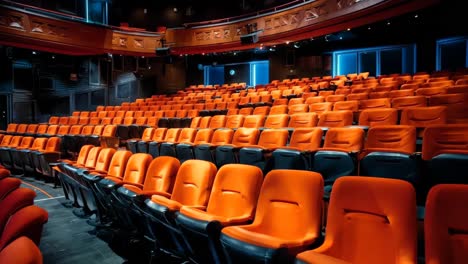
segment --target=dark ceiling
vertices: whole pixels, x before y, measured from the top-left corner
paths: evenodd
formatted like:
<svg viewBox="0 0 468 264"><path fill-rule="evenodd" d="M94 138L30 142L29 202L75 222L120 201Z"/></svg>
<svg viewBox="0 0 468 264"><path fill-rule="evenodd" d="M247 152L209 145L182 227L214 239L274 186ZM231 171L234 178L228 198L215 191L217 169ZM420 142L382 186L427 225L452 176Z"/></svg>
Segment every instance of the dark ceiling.
<svg viewBox="0 0 468 264"><path fill-rule="evenodd" d="M145 28L152 31L156 26L177 27L181 26L186 23L212 20L249 14L253 14L259 11L295 2L304 2L302 1L272 0L247 0L233 1L211 0L134 0L130 1L126 0L114 0L111 5L110 20L111 24L118 25L122 22L128 22L131 26Z"/></svg>

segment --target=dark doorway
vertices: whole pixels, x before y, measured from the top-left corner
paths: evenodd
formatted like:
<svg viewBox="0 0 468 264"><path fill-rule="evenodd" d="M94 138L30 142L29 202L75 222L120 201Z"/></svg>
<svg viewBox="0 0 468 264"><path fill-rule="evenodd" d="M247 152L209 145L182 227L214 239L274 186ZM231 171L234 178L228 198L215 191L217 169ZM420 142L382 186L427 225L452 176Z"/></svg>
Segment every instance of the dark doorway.
<svg viewBox="0 0 468 264"><path fill-rule="evenodd" d="M7 100L7 96L5 95L0 95L0 128L1 130L5 130L6 129L8 120L7 119L8 115Z"/></svg>

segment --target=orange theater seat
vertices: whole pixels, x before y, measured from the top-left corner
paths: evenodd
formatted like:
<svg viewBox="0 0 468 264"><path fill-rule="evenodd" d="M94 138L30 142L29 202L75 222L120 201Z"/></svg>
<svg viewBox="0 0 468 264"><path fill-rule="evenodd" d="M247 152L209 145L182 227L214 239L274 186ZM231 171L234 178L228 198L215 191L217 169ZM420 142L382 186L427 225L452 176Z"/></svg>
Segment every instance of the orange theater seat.
<svg viewBox="0 0 468 264"><path fill-rule="evenodd" d="M244 146L239 150L239 163L244 164L253 165L258 167L265 172L269 171L271 166L270 162L271 152L275 150L276 148L285 146L288 140L289 132L285 129L264 129L261 133L257 144Z"/></svg>
<svg viewBox="0 0 468 264"><path fill-rule="evenodd" d="M194 146L193 153L195 158L198 159L213 162L214 164L215 160L214 158L216 147L226 144L230 144L232 140L234 132L232 129L218 129L213 132L213 134L209 143L202 143Z"/></svg>
<svg viewBox="0 0 468 264"><path fill-rule="evenodd" d="M43 264L43 258L40 250L36 244L32 240L25 236L21 236L8 244L5 248L0 251L0 263L5 263L28 264Z"/></svg>
<svg viewBox="0 0 468 264"><path fill-rule="evenodd" d="M416 144L416 130L414 126L396 125L383 125L369 128L364 148L361 154L360 169L360 175L367 176L371 176L389 178L396 178L406 180L416 185L419 180L419 160L415 158Z"/></svg>
<svg viewBox="0 0 468 264"><path fill-rule="evenodd" d="M311 170L311 157L320 147L323 133L322 129L314 127L301 127L299 128L295 128L292 134L288 145L284 147L280 147L272 152L272 160L270 164L272 169L294 169Z"/></svg>
<svg viewBox="0 0 468 264"><path fill-rule="evenodd" d="M210 196L210 192L217 172L216 166L213 163L201 160L188 160L181 165L176 177L172 193L169 197L165 194L159 195L153 195L151 199L147 199L141 209L142 213L146 216L148 232L146 236L157 241L157 246L176 255L184 255L185 249L181 235L175 223L175 218L182 206L189 206L202 209L206 208Z"/></svg>
<svg viewBox="0 0 468 264"><path fill-rule="evenodd" d="M128 229L136 230L141 223L137 219L144 220L140 218L138 209L136 208L137 204L141 206L145 199L157 194L169 197L174 185L175 179L180 166L179 160L173 157L165 156L161 156L152 160L146 172L144 184L132 183L126 183L112 192L113 200L112 207L118 219L119 225Z"/></svg>
<svg viewBox="0 0 468 264"><path fill-rule="evenodd" d="M359 125L362 126L366 126L370 127L382 125L396 125L398 121L398 112L396 109L390 108L380 108L376 109L367 109L362 111L359 116Z"/></svg>
<svg viewBox="0 0 468 264"><path fill-rule="evenodd" d="M424 225L425 245L425 263L430 264L448 263L459 264L465 263L468 258L467 241L465 230L468 230L468 214L465 207L468 203L468 185L454 184L441 184L433 187L430 191L426 201Z"/></svg>
<svg viewBox="0 0 468 264"><path fill-rule="evenodd" d="M445 125L434 125L428 126L425 130L422 145L422 158L428 165L427 169L430 185L433 185L441 183L459 183L468 184L468 179L465 173L468 169L468 124L455 124Z"/></svg>
<svg viewBox="0 0 468 264"><path fill-rule="evenodd" d="M274 170L267 174L261 188L253 223L244 225L226 227L222 229L220 240L227 258L226 263L290 263L298 252L305 250L315 242L320 236L322 208L323 181L321 175L312 171L289 170Z"/></svg>
<svg viewBox="0 0 468 264"><path fill-rule="evenodd" d="M326 188L327 195L331 188L331 187L336 179L342 176L351 175L355 175L357 168L357 156L359 152L362 149L364 140L364 131L362 128L354 127L348 128L331 128L326 132L323 147L316 152L313 158L313 170L322 174Z"/></svg>
<svg viewBox="0 0 468 264"><path fill-rule="evenodd" d="M320 247L300 253L296 258L296 263L343 264L347 263L372 264L417 263L417 226L415 192L411 184L401 180L364 177L347 176L337 180L332 192L328 212L325 240Z"/></svg>
<svg viewBox="0 0 468 264"><path fill-rule="evenodd" d="M238 152L241 147L251 145L255 145L257 142L260 134L260 130L256 128L241 127L235 131L232 140L232 144L225 144L218 146L215 150L215 158L216 164L218 168L226 164L233 163L238 163Z"/></svg>
<svg viewBox="0 0 468 264"><path fill-rule="evenodd" d="M260 169L253 166L238 164L230 164L222 167L218 172L215 178L206 210L201 209L188 206L183 206L176 218L177 223L184 235L184 239L190 246L187 255L197 263L225 263L224 256L220 250L221 246L219 236L222 228L228 226L246 224L253 220L258 197L263 179L263 175Z"/></svg>
<svg viewBox="0 0 468 264"><path fill-rule="evenodd" d="M432 107L416 107L406 108L402 110L400 120L400 124L405 125L410 125L414 126L418 129L417 133L418 137L422 137L425 128L430 125L443 124L447 124L447 107L443 106L434 106Z"/></svg>

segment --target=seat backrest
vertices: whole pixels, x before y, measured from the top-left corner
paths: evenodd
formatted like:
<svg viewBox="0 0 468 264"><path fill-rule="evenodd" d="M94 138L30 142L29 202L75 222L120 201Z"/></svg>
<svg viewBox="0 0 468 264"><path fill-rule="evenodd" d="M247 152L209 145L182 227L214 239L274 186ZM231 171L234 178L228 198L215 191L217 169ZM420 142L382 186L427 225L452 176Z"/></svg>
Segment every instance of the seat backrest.
<svg viewBox="0 0 468 264"><path fill-rule="evenodd" d="M47 211L39 207L34 205L30 205L22 208L12 215L9 220L5 227L0 240L0 250L16 239L22 236L28 236L37 246L40 242L43 226L48 220L48 215Z"/></svg>
<svg viewBox="0 0 468 264"><path fill-rule="evenodd" d="M311 97L308 97L305 102L305 103L310 105L312 104L321 103L325 102L325 98L322 96L315 96Z"/></svg>
<svg viewBox="0 0 468 264"><path fill-rule="evenodd" d="M65 116L61 117L59 117L59 121L58 124L61 125L67 125L69 120L69 117Z"/></svg>
<svg viewBox="0 0 468 264"><path fill-rule="evenodd" d="M314 239L320 236L322 208L323 184L322 176L318 173L309 171L295 170L272 170L266 175L261 188L254 220L251 225L264 234L275 237L280 237L287 240L301 241L306 237ZM287 224L283 221L278 221L278 219L283 219L287 216Z"/></svg>
<svg viewBox="0 0 468 264"><path fill-rule="evenodd" d="M182 128L179 137L177 138L177 142L180 143L192 143L197 133L197 129L191 128Z"/></svg>
<svg viewBox="0 0 468 264"><path fill-rule="evenodd" d="M37 129L36 132L38 134L45 134L47 131L48 125L46 124L40 124Z"/></svg>
<svg viewBox="0 0 468 264"><path fill-rule="evenodd" d="M427 100L425 96L408 96L404 97L400 97L394 98L391 101L392 107L398 109L403 109L409 107L423 107L427 105Z"/></svg>
<svg viewBox="0 0 468 264"><path fill-rule="evenodd" d="M18 147L20 144L23 137L21 136L13 136L9 144L8 143L8 147Z"/></svg>
<svg viewBox="0 0 468 264"><path fill-rule="evenodd" d="M34 203L34 198L36 197L36 193L31 189L26 188L22 187L18 187L8 193L0 202L2 210L0 212L0 233L2 233L4 228L8 221L11 215L12 215L23 207L31 205Z"/></svg>
<svg viewBox="0 0 468 264"><path fill-rule="evenodd" d="M447 107L443 106L435 106L431 107L417 107L407 108L402 110L400 120L400 124L405 125L412 125L418 127L425 127L429 125L436 124L443 124L447 123Z"/></svg>
<svg viewBox="0 0 468 264"><path fill-rule="evenodd" d="M26 133L28 126L28 124L19 124L16 130L16 133L22 134Z"/></svg>
<svg viewBox="0 0 468 264"><path fill-rule="evenodd" d="M229 115L226 120L225 127L228 128L237 128L242 126L244 121L244 116L242 115Z"/></svg>
<svg viewBox="0 0 468 264"><path fill-rule="evenodd" d="M304 113L309 112L309 105L307 104L293 104L288 106L288 113L289 115L297 113Z"/></svg>
<svg viewBox="0 0 468 264"><path fill-rule="evenodd" d="M324 102L322 103L314 103L310 105L309 106L309 112L314 112L319 114L324 112L327 111L331 111L333 106L333 103L329 102Z"/></svg>
<svg viewBox="0 0 468 264"><path fill-rule="evenodd" d="M445 125L432 125L425 128L424 133L422 145L422 160L429 160L436 156L440 154L447 153L453 153L468 154L467 148L468 144L468 124L453 124Z"/></svg>
<svg viewBox="0 0 468 264"><path fill-rule="evenodd" d="M468 239L466 235L466 230L468 230L468 215L466 209L468 202L468 185L456 184L439 184L430 189L426 202L424 225L425 247L425 263L431 264L440 263L451 263L458 264L465 263L468 258L468 252L463 245L467 244Z"/></svg>
<svg viewBox="0 0 468 264"><path fill-rule="evenodd" d="M70 116L68 121L68 125L72 126L73 125L77 125L79 122L79 117L77 116Z"/></svg>
<svg viewBox="0 0 468 264"><path fill-rule="evenodd" d="M100 151L101 153L102 147L94 147L90 149L86 158L86 160L84 166L88 168L94 169L96 165L98 158Z"/></svg>
<svg viewBox="0 0 468 264"><path fill-rule="evenodd" d="M114 137L116 134L117 126L115 125L106 125L103 130L101 136L106 137Z"/></svg>
<svg viewBox="0 0 468 264"><path fill-rule="evenodd" d="M279 114L287 114L288 112L288 106L286 105L275 105L270 108L270 112L269 113L270 115Z"/></svg>
<svg viewBox="0 0 468 264"><path fill-rule="evenodd" d="M252 113L252 115L268 115L270 111L270 107L268 106L257 106L259 107L255 107Z"/></svg>
<svg viewBox="0 0 468 264"><path fill-rule="evenodd" d="M150 141L152 138L154 134L155 130L155 128L149 127L147 129L146 127L143 131L141 139L145 141Z"/></svg>
<svg viewBox="0 0 468 264"><path fill-rule="evenodd" d="M244 107L240 109L239 110L238 114L246 116L249 115L251 115L253 111L253 107Z"/></svg>
<svg viewBox="0 0 468 264"><path fill-rule="evenodd" d="M198 144L209 143L211 140L214 130L215 129L208 128L204 128L206 129L201 129L197 131L196 135L193 141L194 144Z"/></svg>
<svg viewBox="0 0 468 264"><path fill-rule="evenodd" d="M401 90L393 90L388 93L388 98L396 98L401 97L414 96L414 90L412 89L403 89L403 85L402 84Z"/></svg>
<svg viewBox="0 0 468 264"><path fill-rule="evenodd" d="M96 162L94 168L94 170L101 172L107 172L112 158L116 151L114 148L101 148L101 149L97 157ZM91 151L95 148L93 148L88 155L88 159L91 154Z"/></svg>
<svg viewBox="0 0 468 264"><path fill-rule="evenodd" d="M405 181L393 179L370 177L345 176L337 179L333 186L328 212L327 225L327 232L322 253L329 254L351 263L417 263L417 228L415 192L411 184Z"/></svg>
<svg viewBox="0 0 468 264"><path fill-rule="evenodd" d="M297 148L303 150L315 151L320 147L323 133L322 129L318 128L307 127L300 127L293 130L289 144L289 147Z"/></svg>
<svg viewBox="0 0 468 264"><path fill-rule="evenodd" d="M141 126L146 125L147 121L148 118L146 117L139 117L134 120L135 122L134 124L138 126Z"/></svg>
<svg viewBox="0 0 468 264"><path fill-rule="evenodd" d="M4 135L0 144L0 146L8 146L10 143L13 137L12 135Z"/></svg>
<svg viewBox="0 0 468 264"><path fill-rule="evenodd" d="M0 251L0 263L19 263L38 264L42 264L43 259L41 251L38 247L32 240L25 236L21 236L8 244L7 246Z"/></svg>
<svg viewBox="0 0 468 264"><path fill-rule="evenodd" d="M287 114L278 114L276 115L268 115L263 126L266 128L283 128L288 126L289 119L289 115Z"/></svg>
<svg viewBox="0 0 468 264"><path fill-rule="evenodd" d="M92 125L86 125L85 127L84 125L82 130L81 128L81 133L79 134L84 135L91 135L93 134L94 126Z"/></svg>
<svg viewBox="0 0 468 264"><path fill-rule="evenodd" d="M200 120L198 127L199 128L209 128L209 124L211 120L212 117L210 116L203 116Z"/></svg>
<svg viewBox="0 0 468 264"><path fill-rule="evenodd" d="M37 124L29 124L27 128L26 133L28 133L32 134L36 133L37 129L39 125Z"/></svg>
<svg viewBox="0 0 468 264"><path fill-rule="evenodd" d="M49 125L47 129L47 134L52 135L53 135L57 134L59 127L58 125Z"/></svg>
<svg viewBox="0 0 468 264"><path fill-rule="evenodd" d="M215 130L211 139L211 144L216 145L230 144L232 142L233 134L234 136L234 131L231 129L218 129L216 130Z"/></svg>
<svg viewBox="0 0 468 264"><path fill-rule="evenodd" d="M195 206L205 206L207 203L210 195L211 189L217 170L216 166L210 162L202 160L186 160L180 167L177 174L172 194L170 199L181 203L182 205Z"/></svg>
<svg viewBox="0 0 468 264"><path fill-rule="evenodd" d="M181 132L181 129L179 128L172 128L168 129L165 136L164 141L169 142L177 142L178 139Z"/></svg>
<svg viewBox="0 0 468 264"><path fill-rule="evenodd" d="M128 126L134 124L135 120L135 118L130 116L128 116L123 119L123 124Z"/></svg>
<svg viewBox="0 0 468 264"><path fill-rule="evenodd" d="M364 126L369 126L369 127L381 125L396 125L398 121L398 113L397 109L391 108L379 108L375 109L366 109L361 112L359 116L359 125Z"/></svg>
<svg viewBox="0 0 468 264"><path fill-rule="evenodd" d="M111 176L113 177L122 179L123 178L126 166L129 159L132 155L132 152L131 152L127 150L118 150L113 155L108 168L107 175L107 176Z"/></svg>
<svg viewBox="0 0 468 264"><path fill-rule="evenodd" d="M90 118L88 117L80 117L78 123L80 125L86 125L90 122Z"/></svg>
<svg viewBox="0 0 468 264"><path fill-rule="evenodd" d="M318 115L315 113L310 112L308 113L298 113L290 115L289 124L288 122L288 127L294 128L305 127L314 127L317 125L318 119Z"/></svg>
<svg viewBox="0 0 468 264"><path fill-rule="evenodd" d="M47 138L35 138L33 143L30 148L32 150L36 150L43 151L45 149L47 142Z"/></svg>
<svg viewBox="0 0 468 264"><path fill-rule="evenodd" d="M244 119L243 127L248 128L257 128L262 127L265 121L265 116L263 115L246 115Z"/></svg>
<svg viewBox="0 0 468 264"><path fill-rule="evenodd" d="M376 99L360 100L360 110L368 109L383 108L390 108L391 106L391 102L389 98L380 98Z"/></svg>
<svg viewBox="0 0 468 264"><path fill-rule="evenodd" d="M210 214L227 218L233 217L252 220L253 219L258 197L263 180L263 173L258 167L249 165L239 164L226 164L220 168L216 175L206 211L206 212Z"/></svg>
<svg viewBox="0 0 468 264"><path fill-rule="evenodd" d="M252 128L242 127L237 129L234 133L232 141L232 144L236 146L241 146L254 145L257 143L260 132L258 128Z"/></svg>
<svg viewBox="0 0 468 264"><path fill-rule="evenodd" d="M107 117L107 111L100 111L97 113L97 117L102 118L103 118Z"/></svg>
<svg viewBox="0 0 468 264"><path fill-rule="evenodd" d="M266 129L261 132L261 133L259 137L257 145L261 146L265 148L275 148L285 146L288 140L289 134L288 130L284 129Z"/></svg>
<svg viewBox="0 0 468 264"><path fill-rule="evenodd" d="M199 116L195 117L193 117L190 124L190 128L198 128L200 121L201 121L201 117Z"/></svg>
<svg viewBox="0 0 468 264"><path fill-rule="evenodd" d="M128 159L124 174L123 181L133 183L143 184L147 170L149 165L153 159L151 154L141 153L134 154Z"/></svg>
<svg viewBox="0 0 468 264"><path fill-rule="evenodd" d="M355 112L357 112L359 108L359 101L355 101L351 100L352 101L341 101L335 102L333 107L333 111L345 110L349 110Z"/></svg>
<svg viewBox="0 0 468 264"><path fill-rule="evenodd" d="M47 141L47 143L44 152L56 152L60 150L61 139L58 137L50 137Z"/></svg>
<svg viewBox="0 0 468 264"><path fill-rule="evenodd" d="M170 193L172 192L173 187L177 173L180 167L180 163L178 159L173 157L167 156L161 156L152 160L147 170L144 183L143 191L152 191Z"/></svg>
<svg viewBox="0 0 468 264"><path fill-rule="evenodd" d="M352 125L353 119L353 115L352 111L348 110L343 110L339 111L326 111L322 113L320 117L317 125L319 126L326 127L339 127L348 126Z"/></svg>
<svg viewBox="0 0 468 264"><path fill-rule="evenodd" d="M75 163L78 165L83 166L85 166L87 159L88 155L90 151L94 146L92 145L83 145L80 150L79 152Z"/></svg>
<svg viewBox="0 0 468 264"><path fill-rule="evenodd" d="M416 131L415 127L411 126L399 125L383 125L381 126L371 127L368 132L365 144L365 152L378 151L384 151L404 153L409 154L413 154L416 150Z"/></svg>
<svg viewBox="0 0 468 264"><path fill-rule="evenodd" d="M59 121L59 117L57 116L51 116L48 121L48 124L55 125L57 125Z"/></svg>
<svg viewBox="0 0 468 264"><path fill-rule="evenodd" d="M98 125L94 126L93 130L92 135L98 135L98 136L102 135L102 133L104 129L105 125Z"/></svg>
<svg viewBox="0 0 468 264"><path fill-rule="evenodd" d="M168 128L156 128L153 135L151 140L154 141L160 141L164 140L165 137L168 130Z"/></svg>
<svg viewBox="0 0 468 264"><path fill-rule="evenodd" d="M34 137L23 137L21 140L21 142L18 147L21 148L27 148L31 147L32 143L33 145Z"/></svg>
<svg viewBox="0 0 468 264"><path fill-rule="evenodd" d="M448 94L436 95L432 96L428 99L429 105L430 106L435 106L442 105L449 106L457 104L463 104L467 102L468 102L468 93L465 94L461 93L457 93L455 94Z"/></svg>
<svg viewBox="0 0 468 264"><path fill-rule="evenodd" d="M97 117L90 117L89 120L89 125L91 125L95 126L101 124L101 118Z"/></svg>
<svg viewBox="0 0 468 264"><path fill-rule="evenodd" d="M224 115L214 115L210 120L208 128L210 128L214 129L224 127L226 122L226 116Z"/></svg>
<svg viewBox="0 0 468 264"><path fill-rule="evenodd" d="M60 125L57 132L57 135L65 135L69 133L70 127L69 125Z"/></svg>
<svg viewBox="0 0 468 264"><path fill-rule="evenodd" d="M68 134L72 135L76 135L81 134L81 131L83 127L82 125L75 125L71 126L69 131Z"/></svg>
<svg viewBox="0 0 468 264"><path fill-rule="evenodd" d="M330 128L327 132L325 136L325 140L323 146L324 149L338 149L343 150L347 152L356 152L361 150L363 145L364 137L364 130L357 127L339 128Z"/></svg>

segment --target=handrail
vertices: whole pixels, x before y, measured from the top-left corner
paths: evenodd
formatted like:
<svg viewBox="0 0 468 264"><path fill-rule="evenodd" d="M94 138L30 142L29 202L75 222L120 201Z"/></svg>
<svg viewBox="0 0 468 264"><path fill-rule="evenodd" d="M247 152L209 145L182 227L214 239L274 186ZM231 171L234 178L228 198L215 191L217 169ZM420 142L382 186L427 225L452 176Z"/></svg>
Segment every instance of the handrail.
<svg viewBox="0 0 468 264"><path fill-rule="evenodd" d="M205 21L193 22L184 23L183 26L187 28L217 24L232 22L248 19L275 12L281 11L307 3L317 1L315 0L295 0L287 3L266 9L241 15L230 17L224 18Z"/></svg>

